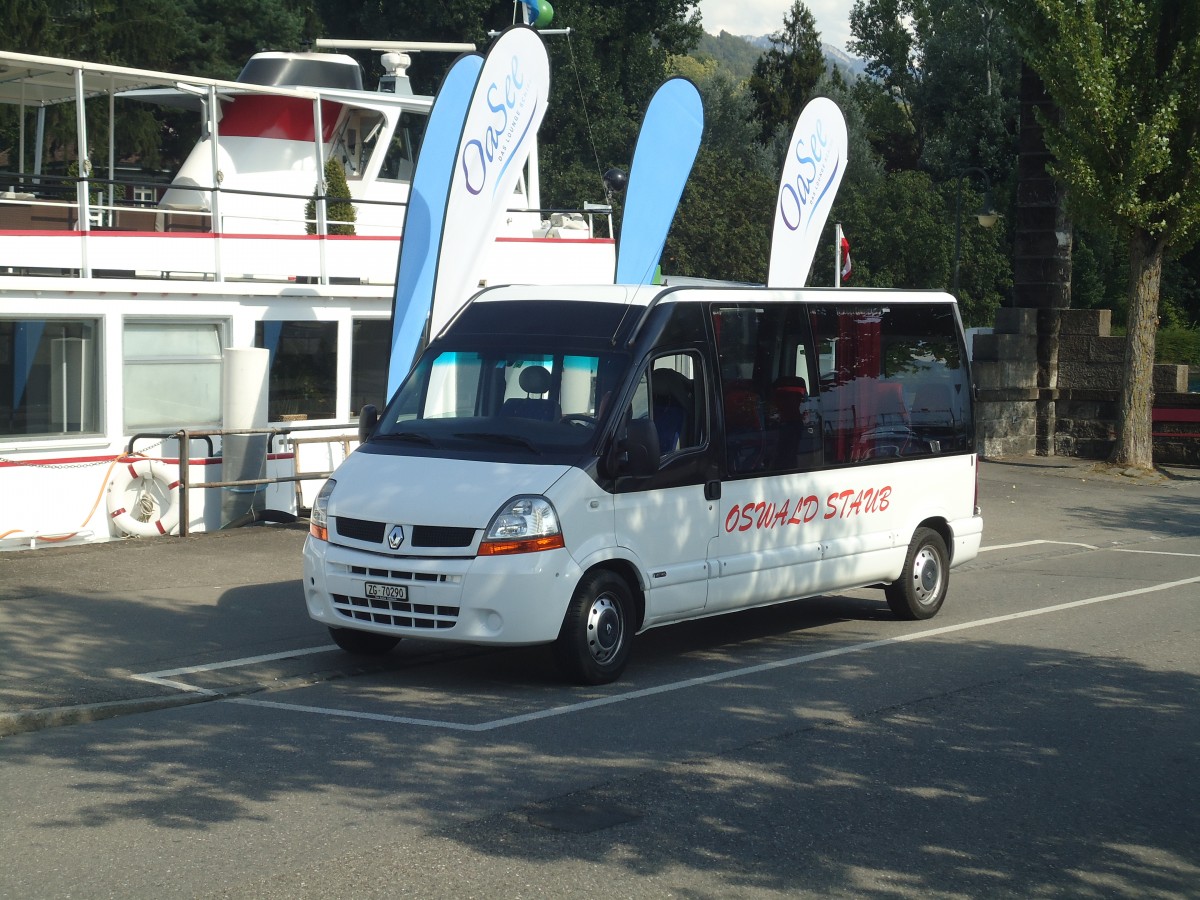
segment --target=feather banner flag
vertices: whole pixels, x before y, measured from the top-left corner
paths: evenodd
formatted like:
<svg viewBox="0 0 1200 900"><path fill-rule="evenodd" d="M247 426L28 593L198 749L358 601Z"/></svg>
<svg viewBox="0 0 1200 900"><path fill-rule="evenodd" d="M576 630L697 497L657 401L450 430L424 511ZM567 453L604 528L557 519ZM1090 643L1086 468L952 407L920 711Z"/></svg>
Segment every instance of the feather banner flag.
<svg viewBox="0 0 1200 900"><path fill-rule="evenodd" d="M400 252L393 309L393 335L387 388L389 397L396 391L414 361L428 319L428 334L435 337L469 297L479 280L479 267L511 197L544 116L549 93L549 61L542 39L529 25L514 25L504 31L483 57L468 54L457 61L438 90L417 161Z"/></svg>
<svg viewBox="0 0 1200 900"><path fill-rule="evenodd" d="M442 225L456 149L460 141L467 107L484 61L480 54L467 54L457 59L444 78L434 100L413 175L399 256L392 313L392 339L386 397L391 397L407 374L416 356L431 308L436 270L442 237Z"/></svg>
<svg viewBox="0 0 1200 900"><path fill-rule="evenodd" d="M441 252L438 262L430 320L430 336L435 337L477 288L485 248L494 239L501 217L512 201L514 190L532 148L545 113L550 89L549 59L542 38L528 25L514 25L505 30L488 51L464 123L446 204Z"/></svg>
<svg viewBox="0 0 1200 900"><path fill-rule="evenodd" d="M773 229L767 283L768 287L802 287L806 282L821 234L847 165L847 134L845 120L838 106L829 98L818 97L809 102L801 113L792 135L780 182Z"/></svg>
<svg viewBox="0 0 1200 900"><path fill-rule="evenodd" d="M702 101L693 82L681 77L673 77L663 83L652 97L640 129L631 167L618 245L615 282L629 284L650 284L658 265L668 232L699 148L704 122Z"/></svg>

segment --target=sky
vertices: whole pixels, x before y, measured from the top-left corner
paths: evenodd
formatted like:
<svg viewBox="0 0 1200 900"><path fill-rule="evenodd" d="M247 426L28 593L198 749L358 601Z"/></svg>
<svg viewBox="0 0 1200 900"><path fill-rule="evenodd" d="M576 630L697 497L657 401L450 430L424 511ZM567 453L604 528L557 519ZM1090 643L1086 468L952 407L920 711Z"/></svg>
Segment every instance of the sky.
<svg viewBox="0 0 1200 900"><path fill-rule="evenodd" d="M792 6L792 0L699 0L698 4L702 17L704 29L714 35L724 30L736 35L758 36L782 30L784 18ZM849 20L850 0L803 0L812 13L823 42L845 50L846 41L850 39Z"/></svg>

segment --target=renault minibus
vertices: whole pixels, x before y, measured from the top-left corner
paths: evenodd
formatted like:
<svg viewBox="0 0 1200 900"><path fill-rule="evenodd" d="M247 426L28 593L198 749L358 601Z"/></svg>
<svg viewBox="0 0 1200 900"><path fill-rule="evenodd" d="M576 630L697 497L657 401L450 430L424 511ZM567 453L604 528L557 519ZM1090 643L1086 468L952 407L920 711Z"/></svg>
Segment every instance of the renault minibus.
<svg viewBox="0 0 1200 900"><path fill-rule="evenodd" d="M564 671L578 683L609 683L624 671L635 634L670 623L861 587L881 586L889 608L901 619L929 619L943 606L951 568L976 557L981 539L970 369L957 305L949 294L909 291L611 286L508 286L482 290L431 343L381 414L366 407L360 422L360 445L332 475L313 504L303 559L307 609L349 653L386 654L404 637L500 646L551 643Z"/></svg>

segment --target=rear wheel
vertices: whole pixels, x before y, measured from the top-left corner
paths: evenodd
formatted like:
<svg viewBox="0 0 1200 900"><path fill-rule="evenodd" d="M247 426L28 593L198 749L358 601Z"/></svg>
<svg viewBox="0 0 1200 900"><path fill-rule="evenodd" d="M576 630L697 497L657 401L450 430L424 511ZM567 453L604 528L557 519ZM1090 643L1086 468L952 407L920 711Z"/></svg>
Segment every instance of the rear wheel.
<svg viewBox="0 0 1200 900"><path fill-rule="evenodd" d="M907 553L901 577L885 587L885 594L889 607L898 618L909 620L920 620L932 618L940 609L947 593L949 573L949 558L944 539L935 531L925 527L917 528Z"/></svg>
<svg viewBox="0 0 1200 900"><path fill-rule="evenodd" d="M371 656L376 656L385 654L392 650L399 642L400 638L376 633L343 628L329 627L330 634L335 643L343 650L356 655Z"/></svg>
<svg viewBox="0 0 1200 900"><path fill-rule="evenodd" d="M614 681L621 675L628 661L634 628L632 621L633 602L629 588L624 579L609 571L597 570L585 575L577 588L566 613L555 647L557 660L566 675L581 684L602 684Z"/></svg>

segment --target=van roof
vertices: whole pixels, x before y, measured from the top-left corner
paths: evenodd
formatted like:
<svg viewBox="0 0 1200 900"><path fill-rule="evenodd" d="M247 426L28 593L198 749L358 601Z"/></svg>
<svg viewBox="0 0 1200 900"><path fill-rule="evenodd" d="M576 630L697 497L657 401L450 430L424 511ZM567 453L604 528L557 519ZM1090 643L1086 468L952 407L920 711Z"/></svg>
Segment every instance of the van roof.
<svg viewBox="0 0 1200 900"><path fill-rule="evenodd" d="M893 302L957 303L953 296L943 291L889 289L885 288L843 288L821 287L797 288L772 288L744 285L667 285L506 285L487 288L476 295L472 302L499 302L517 300L547 300L604 302L646 307L668 299L672 302L711 302L715 300L731 302L817 302L876 303L884 300Z"/></svg>

